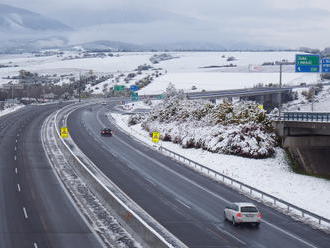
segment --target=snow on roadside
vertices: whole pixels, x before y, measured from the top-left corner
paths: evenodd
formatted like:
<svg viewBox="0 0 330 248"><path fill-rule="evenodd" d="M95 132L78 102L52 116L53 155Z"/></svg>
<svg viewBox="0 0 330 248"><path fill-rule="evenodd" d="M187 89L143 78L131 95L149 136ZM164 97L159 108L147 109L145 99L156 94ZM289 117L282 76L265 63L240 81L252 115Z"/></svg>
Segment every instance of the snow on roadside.
<svg viewBox="0 0 330 248"><path fill-rule="evenodd" d="M306 97L302 96L302 92L304 91L308 91L309 87L304 88L296 90L298 94L298 99L294 101L288 103L284 105L284 109L290 111L305 111L309 112L312 111L312 103L313 105L313 110L316 112L329 112L330 110L330 86L324 86L322 91L317 95L316 95L313 103L306 100Z"/></svg>
<svg viewBox="0 0 330 248"><path fill-rule="evenodd" d="M166 148L191 159L205 166L234 178L244 183L305 209L330 219L330 181L328 180L302 175L292 172L283 149L277 148L274 158L260 159L256 159L244 158L232 155L216 154L200 149L182 149L179 145L168 142L162 142L162 146ZM116 113L110 113L118 125L126 131L138 139L151 146L155 145L151 141L147 132L143 130L140 124L128 127L127 123L129 116Z"/></svg>
<svg viewBox="0 0 330 248"><path fill-rule="evenodd" d="M0 110L0 117L13 112L18 110L24 107L26 105L20 105L16 104L12 106L4 109L5 110Z"/></svg>

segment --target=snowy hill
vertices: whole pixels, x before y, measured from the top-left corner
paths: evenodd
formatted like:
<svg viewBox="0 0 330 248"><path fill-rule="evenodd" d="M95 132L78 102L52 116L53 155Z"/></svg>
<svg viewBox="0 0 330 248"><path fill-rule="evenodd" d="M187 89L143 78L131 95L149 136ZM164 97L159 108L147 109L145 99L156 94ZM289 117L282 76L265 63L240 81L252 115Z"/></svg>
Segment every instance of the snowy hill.
<svg viewBox="0 0 330 248"><path fill-rule="evenodd" d="M13 32L44 31L48 31L52 30L57 31L67 31L72 29L70 27L58 21L24 9L13 7L8 5L0 4L0 31L5 32Z"/></svg>

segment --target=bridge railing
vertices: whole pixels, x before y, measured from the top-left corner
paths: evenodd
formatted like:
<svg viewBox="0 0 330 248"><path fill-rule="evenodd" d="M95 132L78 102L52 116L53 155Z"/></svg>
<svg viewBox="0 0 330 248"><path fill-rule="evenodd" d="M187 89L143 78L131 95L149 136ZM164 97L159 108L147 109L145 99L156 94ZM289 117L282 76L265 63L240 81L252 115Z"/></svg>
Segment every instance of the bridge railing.
<svg viewBox="0 0 330 248"><path fill-rule="evenodd" d="M330 122L330 113L320 112L284 112L280 119L280 120L289 121L297 121L316 122Z"/></svg>
<svg viewBox="0 0 330 248"><path fill-rule="evenodd" d="M314 219L319 225L324 224L329 227L330 225L330 220L309 211L301 208L279 198L248 185L241 182L228 176L211 169L201 164L183 156L161 146L158 148L165 154L172 156L173 158L198 171L209 176L215 180L226 184L232 187L237 189L252 198L256 197L269 204L276 208L285 209L285 212L294 216L298 216L305 219L310 220Z"/></svg>

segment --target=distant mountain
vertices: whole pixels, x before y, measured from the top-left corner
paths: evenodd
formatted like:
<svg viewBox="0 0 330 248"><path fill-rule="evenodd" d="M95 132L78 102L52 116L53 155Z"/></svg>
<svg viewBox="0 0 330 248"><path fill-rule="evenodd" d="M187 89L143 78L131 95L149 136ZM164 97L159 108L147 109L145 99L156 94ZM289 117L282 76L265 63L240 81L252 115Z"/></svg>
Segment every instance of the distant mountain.
<svg viewBox="0 0 330 248"><path fill-rule="evenodd" d="M1 53L10 54L14 54L28 52L39 52L40 50L47 49L61 49L66 47L68 43L68 42L65 37L55 36L48 36L50 37L36 38L24 38L14 39L4 40L0 40L0 55Z"/></svg>
<svg viewBox="0 0 330 248"><path fill-rule="evenodd" d="M60 22L55 20L30 11L25 9L15 7L3 4L0 4L0 31L3 32L18 33L16 32L47 31L68 31L73 29Z"/></svg>
<svg viewBox="0 0 330 248"><path fill-rule="evenodd" d="M143 24L155 22L159 21L170 20L181 23L183 22L190 23L195 21L195 19L159 9L151 9L146 7L140 6L138 9L135 5L134 8L130 6L126 6L121 8L114 8L101 10L85 9L80 9L79 11L75 11L71 9L61 10L52 15L55 16L60 20L75 28L89 27L107 24L129 24L127 23Z"/></svg>
<svg viewBox="0 0 330 248"><path fill-rule="evenodd" d="M89 42L80 44L72 45L71 48L79 48L88 51L168 51L214 51L237 50L267 50L271 47L258 46L245 43L235 43L231 44L231 46L208 42L194 42L192 41L168 43L149 43L141 45L130 43L115 41L101 40L99 41Z"/></svg>
<svg viewBox="0 0 330 248"><path fill-rule="evenodd" d="M155 43L147 44L144 46L150 48L148 49L159 50L166 50L185 51L190 51L188 50L195 51L212 51L227 50L225 49L227 48L222 45L214 43L208 42L204 42L182 41L182 42L162 43Z"/></svg>
<svg viewBox="0 0 330 248"><path fill-rule="evenodd" d="M130 43L115 41L110 41L100 40L102 41L97 41L80 44L72 46L71 47L71 48L78 47L88 51L142 51L146 49L142 46Z"/></svg>

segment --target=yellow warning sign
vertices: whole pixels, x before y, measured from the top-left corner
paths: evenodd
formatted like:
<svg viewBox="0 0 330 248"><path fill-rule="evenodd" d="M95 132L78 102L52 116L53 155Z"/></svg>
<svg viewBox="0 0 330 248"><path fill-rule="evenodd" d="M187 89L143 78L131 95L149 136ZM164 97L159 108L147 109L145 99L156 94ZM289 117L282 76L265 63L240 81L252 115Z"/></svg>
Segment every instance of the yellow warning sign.
<svg viewBox="0 0 330 248"><path fill-rule="evenodd" d="M160 137L160 133L158 132L152 132L152 142L157 143L159 142Z"/></svg>
<svg viewBox="0 0 330 248"><path fill-rule="evenodd" d="M258 105L258 108L262 110L264 109L264 106L262 105Z"/></svg>
<svg viewBox="0 0 330 248"><path fill-rule="evenodd" d="M60 133L62 138L68 138L69 136L69 132L67 127L63 127L62 126L61 131Z"/></svg>

